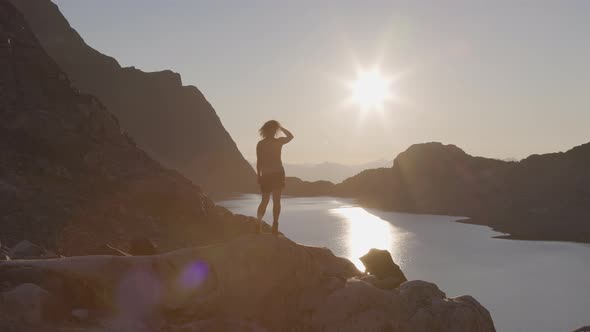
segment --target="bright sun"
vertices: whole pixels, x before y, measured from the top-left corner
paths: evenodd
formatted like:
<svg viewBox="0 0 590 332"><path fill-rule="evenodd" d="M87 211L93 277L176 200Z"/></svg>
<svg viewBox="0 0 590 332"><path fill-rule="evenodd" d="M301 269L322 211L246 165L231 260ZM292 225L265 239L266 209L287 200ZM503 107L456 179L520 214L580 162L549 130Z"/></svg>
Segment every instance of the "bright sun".
<svg viewBox="0 0 590 332"><path fill-rule="evenodd" d="M385 103L394 98L394 96L391 90L392 80L383 76L378 70L372 70L370 71L360 71L356 80L351 82L350 86L352 91L352 102L359 105L363 111L377 110L380 111L384 110Z"/></svg>

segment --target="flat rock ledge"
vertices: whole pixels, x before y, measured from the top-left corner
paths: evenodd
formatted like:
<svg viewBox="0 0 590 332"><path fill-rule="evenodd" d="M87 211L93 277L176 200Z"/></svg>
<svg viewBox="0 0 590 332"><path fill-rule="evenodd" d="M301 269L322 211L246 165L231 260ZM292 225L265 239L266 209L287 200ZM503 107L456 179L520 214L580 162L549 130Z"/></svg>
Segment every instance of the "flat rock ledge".
<svg viewBox="0 0 590 332"><path fill-rule="evenodd" d="M469 295L449 299L435 284L416 280L406 282L391 290L381 289L360 279L362 275L350 261L334 256L328 249L302 246L286 238L267 235L246 235L219 245L185 249L152 256L86 256L38 260L16 260L0 262L0 331L7 331L233 331L374 331L419 332L424 331L483 332L496 331L488 311Z"/></svg>

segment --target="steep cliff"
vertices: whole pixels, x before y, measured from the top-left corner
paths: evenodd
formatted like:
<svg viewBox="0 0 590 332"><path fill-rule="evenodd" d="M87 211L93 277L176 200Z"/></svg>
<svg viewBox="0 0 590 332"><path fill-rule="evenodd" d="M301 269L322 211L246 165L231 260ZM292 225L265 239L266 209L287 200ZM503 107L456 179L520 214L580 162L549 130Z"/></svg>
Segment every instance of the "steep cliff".
<svg viewBox="0 0 590 332"><path fill-rule="evenodd" d="M72 88L68 77L45 52L21 15L8 1L2 0L0 4L0 134L0 236L2 241L9 244L24 238L68 254L86 252L95 246L109 242L116 245L126 244L133 236L145 236L155 239L165 249L178 248L190 243L208 243L255 229L251 219L236 217L224 209L218 207L188 180L176 172L165 169L134 144L133 140L121 131L117 120L96 97L83 94Z"/></svg>
<svg viewBox="0 0 590 332"><path fill-rule="evenodd" d="M147 73L135 68L122 68L116 60L91 48L69 24L56 5L49 0L10 0L24 15L36 35L47 52L67 74L76 88L99 98L110 111L117 116L123 129L136 141L139 146L164 165L176 169L208 191L219 192L256 190L254 171L241 154L212 107L199 90L193 86L183 86L179 74L168 71Z"/></svg>

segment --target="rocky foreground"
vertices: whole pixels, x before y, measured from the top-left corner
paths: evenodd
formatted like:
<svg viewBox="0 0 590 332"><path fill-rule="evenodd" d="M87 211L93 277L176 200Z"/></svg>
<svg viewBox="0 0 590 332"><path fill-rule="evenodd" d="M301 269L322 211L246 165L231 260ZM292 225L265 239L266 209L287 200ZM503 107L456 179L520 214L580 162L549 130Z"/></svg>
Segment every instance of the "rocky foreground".
<svg viewBox="0 0 590 332"><path fill-rule="evenodd" d="M408 281L393 289L378 288L358 271L349 260L336 257L327 249L301 246L283 237L267 235L246 235L219 245L185 249L153 256L118 257L114 256L88 256L38 260L14 260L0 263L0 330L5 331L291 331L472 331L495 331L489 312L470 296L449 298L433 284L422 281Z"/></svg>

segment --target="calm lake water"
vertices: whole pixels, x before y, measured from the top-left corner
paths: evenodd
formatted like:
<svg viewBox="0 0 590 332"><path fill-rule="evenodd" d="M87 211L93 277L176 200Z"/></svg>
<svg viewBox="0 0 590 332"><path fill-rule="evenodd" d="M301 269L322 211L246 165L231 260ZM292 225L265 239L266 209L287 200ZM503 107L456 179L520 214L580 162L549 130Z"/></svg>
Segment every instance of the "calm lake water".
<svg viewBox="0 0 590 332"><path fill-rule="evenodd" d="M498 332L542 332L571 331L581 326L590 324L590 245L577 243L507 240L491 238L501 234L483 226L470 225L453 222L458 218L445 216L419 215L387 212L359 207L351 200L327 197L314 198L283 198L280 230L290 238L302 244L328 247L337 255L348 258L364 270L358 258L372 248L388 249L409 279L420 279L434 282L449 296L472 295L490 311ZM218 203L237 213L255 216L259 197L255 195L246 195L241 198ZM265 220L272 220L270 204Z"/></svg>

